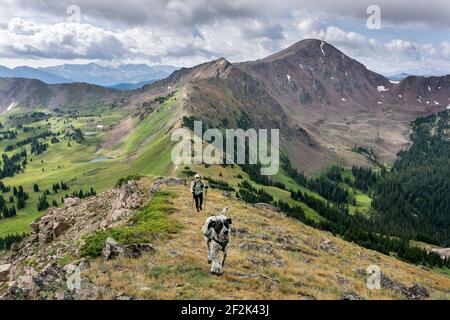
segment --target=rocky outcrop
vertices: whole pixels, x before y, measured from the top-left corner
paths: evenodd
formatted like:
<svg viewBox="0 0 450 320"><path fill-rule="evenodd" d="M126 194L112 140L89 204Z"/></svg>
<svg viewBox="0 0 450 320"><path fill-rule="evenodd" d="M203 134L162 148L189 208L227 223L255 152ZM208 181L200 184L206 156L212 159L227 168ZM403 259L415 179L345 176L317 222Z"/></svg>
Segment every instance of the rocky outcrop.
<svg viewBox="0 0 450 320"><path fill-rule="evenodd" d="M251 242L246 242L238 244L239 249L245 251L254 251L262 253L268 255L276 255L276 253L271 243L267 242L262 244L260 244L254 241L249 241Z"/></svg>
<svg viewBox="0 0 450 320"><path fill-rule="evenodd" d="M36 291L46 291L46 280L56 269L55 263L70 257L79 257L82 243L85 235L106 228L126 222L128 217L132 214L134 209L140 208L144 201L144 197L137 183L131 180L120 187L93 197L82 200L74 197L66 198L64 207L60 208L50 207L42 217L30 224L30 236L20 243L16 244L12 247L9 263L5 265L0 282L12 279L20 279L11 284L12 288L9 292L10 297L14 296L27 298L33 296ZM138 245L126 247L126 256L137 256L143 252L152 250L148 246ZM33 269L29 269L28 265L33 265ZM37 280L38 289L34 288ZM64 267L58 264L58 268ZM53 269L49 269L50 264Z"/></svg>
<svg viewBox="0 0 450 320"><path fill-rule="evenodd" d="M24 275L20 277L15 281L12 282L2 299L8 300L15 299L50 299L55 298L55 294L65 286L65 278L63 269L55 263L51 263L46 266L42 272L38 273L33 268L26 268Z"/></svg>
<svg viewBox="0 0 450 320"><path fill-rule="evenodd" d="M180 178L161 178L156 179L149 191L144 182L129 181L119 187L90 198L82 199L71 197L65 199L64 207L60 208L50 207L45 214L30 225L30 236L20 243L13 245L9 259L1 263L0 272L0 282L7 282L13 280L3 298L8 299L63 299L94 298L106 289L96 287L85 279L81 279L84 289L73 292L67 289L66 279L68 270L75 268L84 268L88 262L69 262L80 257L80 250L86 235L91 234L96 231L126 223L135 210L142 206L152 194L158 191L166 184L186 185L186 181ZM144 254L151 254L155 252L155 248L152 244L144 243L121 245L111 238L106 243L103 252L104 259L112 259L116 257L136 258Z"/></svg>
<svg viewBox="0 0 450 320"><path fill-rule="evenodd" d="M343 299L344 300L365 300L365 299L359 296L359 295L352 291L346 291L342 293Z"/></svg>
<svg viewBox="0 0 450 320"><path fill-rule="evenodd" d="M105 245L102 251L102 254L103 258L107 260L115 258L120 256L124 256L124 252L123 247L118 244L114 239L110 238L109 238L105 241Z"/></svg>
<svg viewBox="0 0 450 320"><path fill-rule="evenodd" d="M37 240L41 246L43 246L48 243L54 240L71 226L75 217L62 214L61 213L64 209L53 208L48 209L47 214L34 222L30 226L30 239L33 241Z"/></svg>
<svg viewBox="0 0 450 320"><path fill-rule="evenodd" d="M410 300L420 300L425 299L430 297L429 290L420 283L416 283L410 287L409 287L402 283L396 280L391 278L385 274L381 272L381 282L380 284L382 289L388 289L393 291L402 298ZM368 274L365 269L354 269L354 272L360 277L367 278Z"/></svg>
<svg viewBox="0 0 450 320"><path fill-rule="evenodd" d="M419 300L427 298L430 296L429 293L428 289L427 289L422 285L418 283L417 283L412 286L405 291L405 297L410 300Z"/></svg>
<svg viewBox="0 0 450 320"><path fill-rule="evenodd" d="M64 206L67 208L75 206L79 204L80 203L80 199L76 197L69 197L64 199Z"/></svg>
<svg viewBox="0 0 450 320"><path fill-rule="evenodd" d="M107 260L113 259L119 257L132 258L136 258L140 257L143 253L154 253L156 250L152 244L137 244L121 245L116 241L112 238L108 238L105 243L102 253L103 258Z"/></svg>
<svg viewBox="0 0 450 320"><path fill-rule="evenodd" d="M186 185L186 181L185 180L181 178L169 177L170 178L159 177L154 183L150 189L151 194L152 193L155 193L159 191L163 185L169 184L182 185Z"/></svg>
<svg viewBox="0 0 450 320"><path fill-rule="evenodd" d="M99 296L110 292L111 290L106 288L97 286L93 284L87 279L81 278L79 273L69 272L72 270L80 271L87 267L88 263L86 260L82 259L77 262L72 263L63 268L54 262L49 264L39 273L32 268L28 267L24 269L23 275L16 280L11 282L7 290L0 299L5 300L46 300L50 299L67 300L72 300L77 299L81 300L90 299L98 299Z"/></svg>
<svg viewBox="0 0 450 320"><path fill-rule="evenodd" d="M124 248L125 257L134 259L139 257L145 253L148 254L152 254L156 252L156 251L155 247L151 244L147 243L140 243L138 244L133 244L125 245Z"/></svg>
<svg viewBox="0 0 450 320"><path fill-rule="evenodd" d="M123 184L120 188L112 190L113 196L113 200L111 204L111 210L106 217L106 219L102 222L101 226L103 228L122 220L130 216L133 209L137 209L141 206L143 201L141 193L135 181L128 181L127 183Z"/></svg>
<svg viewBox="0 0 450 320"><path fill-rule="evenodd" d="M387 275L381 273L381 287L384 288L390 289L398 293L406 299L411 300L420 300L425 299L429 297L429 293L427 289L423 285L416 283L412 286L408 288L408 287L401 283L388 277Z"/></svg>

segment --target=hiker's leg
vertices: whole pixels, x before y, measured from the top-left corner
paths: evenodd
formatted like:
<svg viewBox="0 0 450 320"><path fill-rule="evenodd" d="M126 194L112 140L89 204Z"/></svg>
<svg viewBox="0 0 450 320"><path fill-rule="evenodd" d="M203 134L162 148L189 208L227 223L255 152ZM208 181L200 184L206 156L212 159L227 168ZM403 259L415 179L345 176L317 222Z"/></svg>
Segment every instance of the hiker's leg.
<svg viewBox="0 0 450 320"><path fill-rule="evenodd" d="M201 193L197 196L199 197L199 202L200 210L202 210L203 200L203 193Z"/></svg>
<svg viewBox="0 0 450 320"><path fill-rule="evenodd" d="M197 211L199 211L199 196L194 194L193 198L194 196L194 198Z"/></svg>

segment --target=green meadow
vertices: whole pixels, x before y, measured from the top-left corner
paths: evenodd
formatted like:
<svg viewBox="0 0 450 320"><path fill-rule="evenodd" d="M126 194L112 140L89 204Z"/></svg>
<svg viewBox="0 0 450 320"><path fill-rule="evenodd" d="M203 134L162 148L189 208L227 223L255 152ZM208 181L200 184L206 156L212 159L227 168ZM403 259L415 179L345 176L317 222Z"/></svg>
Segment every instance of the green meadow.
<svg viewBox="0 0 450 320"><path fill-rule="evenodd" d="M10 156L24 149L27 151L27 164L24 171L2 180L5 185L11 187L10 191L2 194L8 206L13 205L9 201L13 188L22 186L29 196L25 208L18 210L16 217L0 219L0 237L14 233L27 233L31 222L42 215L44 211L37 211L38 199L47 188L50 192L47 198L50 206L54 199L61 207L64 196L78 190L88 191L91 187L98 193L112 188L119 178L132 174L149 175L169 175L173 169L170 157L172 145L167 124L177 110L174 97L165 102L154 116L141 119L132 115L131 111L124 109L93 115L64 115L51 113L50 118L23 125L29 128L35 128L34 132L25 132L10 119L8 114L0 115L0 121L4 126L3 130L17 130L17 139L0 141L0 152ZM38 155L32 154L30 144L5 153L6 146L33 136L46 130L55 133L60 143L51 143L51 137L38 139L39 141L48 144L48 150ZM131 127L128 133L116 138L111 136L117 126L127 119ZM71 128L80 129L83 133L84 140L80 144L63 133ZM68 184L70 190L59 190L56 194L52 189L52 185L62 181ZM39 184L40 192L33 192L33 184ZM16 108L14 114L20 114L25 111Z"/></svg>

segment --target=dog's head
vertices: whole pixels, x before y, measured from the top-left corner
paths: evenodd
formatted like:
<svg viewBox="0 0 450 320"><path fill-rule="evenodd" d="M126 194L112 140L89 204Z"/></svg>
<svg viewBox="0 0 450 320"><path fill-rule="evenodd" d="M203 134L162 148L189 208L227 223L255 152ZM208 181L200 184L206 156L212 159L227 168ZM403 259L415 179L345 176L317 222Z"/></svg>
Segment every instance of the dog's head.
<svg viewBox="0 0 450 320"><path fill-rule="evenodd" d="M232 219L224 216L221 216L216 219L209 222L208 227L210 230L212 227L217 235L219 241L224 242L229 240L229 238L231 230Z"/></svg>

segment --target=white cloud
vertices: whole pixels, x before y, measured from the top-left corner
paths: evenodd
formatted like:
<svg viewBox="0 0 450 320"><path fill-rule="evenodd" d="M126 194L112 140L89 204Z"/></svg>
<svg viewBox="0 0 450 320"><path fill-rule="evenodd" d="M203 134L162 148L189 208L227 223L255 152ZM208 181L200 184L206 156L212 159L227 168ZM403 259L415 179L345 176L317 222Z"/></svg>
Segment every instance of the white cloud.
<svg viewBox="0 0 450 320"><path fill-rule="evenodd" d="M131 25L144 25L148 24L165 25L184 25L189 27L195 24L209 23L222 18L242 18L271 17L301 9L319 10L330 15L338 15L360 19L365 19L367 7L375 4L380 6L383 20L391 24L415 23L430 26L450 26L450 2L442 0L411 0L407 1L377 0L339 0L285 0L281 1L265 0L235 0L231 1L211 0L128 0L125 5L122 1L106 0L58 0L0 0L0 5L5 7L5 11L15 12L20 11L35 11L54 15L65 16L65 10L69 5L76 4L89 19L100 19L118 21Z"/></svg>
<svg viewBox="0 0 450 320"><path fill-rule="evenodd" d="M114 33L88 24L65 23L61 23L50 25L44 25L22 20L23 19L15 18L10 21L7 29L0 30L0 53L4 56L15 57L20 55L40 58L56 58L73 59L77 58L94 59L112 59L122 56L125 50L122 43L118 39Z"/></svg>
<svg viewBox="0 0 450 320"><path fill-rule="evenodd" d="M450 60L450 42L446 41L443 41L441 44L441 52L444 58Z"/></svg>
<svg viewBox="0 0 450 320"><path fill-rule="evenodd" d="M228 19L209 25L198 26L194 32L185 30L178 30L153 27L134 27L122 29L108 29L85 23L79 24L66 22L51 24L33 22L14 17L5 29L0 29L0 55L4 58L62 59L84 59L108 62L117 61L156 63L170 63L180 66L189 66L209 60L224 56L233 61L237 61L259 57L263 57L271 53L274 40L283 38L282 29L275 23L270 22L266 23L252 19L242 19L244 25L237 25Z"/></svg>
<svg viewBox="0 0 450 320"><path fill-rule="evenodd" d="M352 57L365 63L369 68L379 72L390 73L405 71L423 66L432 66L450 71L450 41L426 43L404 38L399 34L393 38L383 31L363 34L352 23L359 23L360 27L365 25L367 1L363 0L357 3L347 0L337 2L325 0L286 1L250 0L245 1L193 0L130 0L126 3L108 0L77 0L82 15L81 24L67 23L66 7L74 1L26 0L0 0L0 17L7 23L0 24L0 59L15 64L35 58L37 64L43 65L40 61L88 61L120 63L136 62L173 64L179 66L189 66L223 56L232 61L254 60L271 54L305 38L319 38L332 44ZM417 14L422 6L420 1L413 0L408 4L408 8L380 0L383 21L396 24L415 21L423 24L433 16L442 23L444 15L450 22L450 10L446 13L436 12L446 9L448 5L429 0L426 5L435 10L422 9L424 20Z"/></svg>

